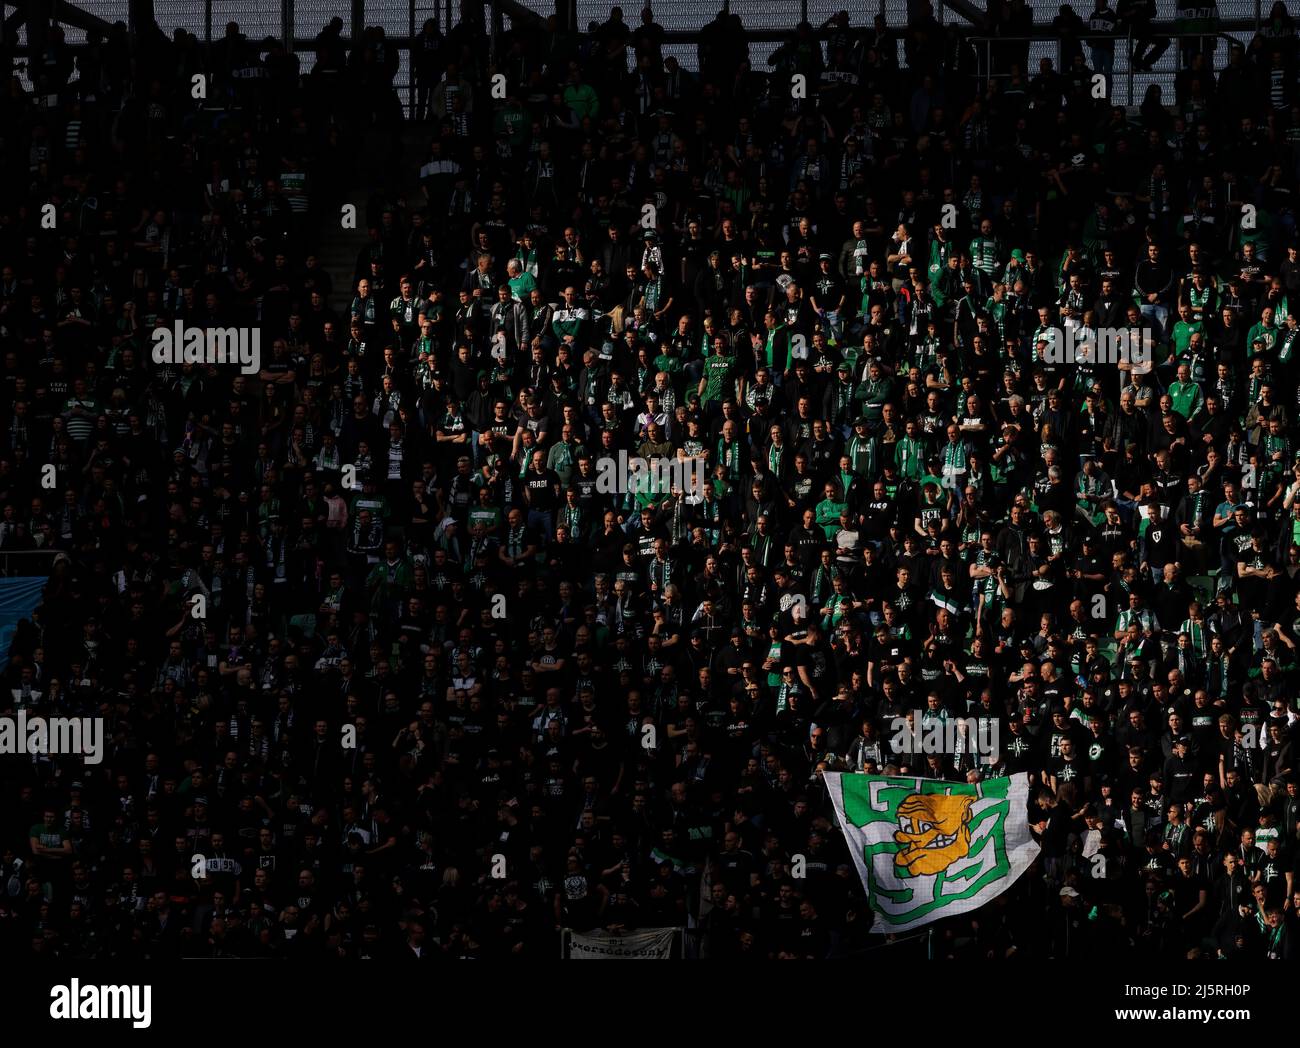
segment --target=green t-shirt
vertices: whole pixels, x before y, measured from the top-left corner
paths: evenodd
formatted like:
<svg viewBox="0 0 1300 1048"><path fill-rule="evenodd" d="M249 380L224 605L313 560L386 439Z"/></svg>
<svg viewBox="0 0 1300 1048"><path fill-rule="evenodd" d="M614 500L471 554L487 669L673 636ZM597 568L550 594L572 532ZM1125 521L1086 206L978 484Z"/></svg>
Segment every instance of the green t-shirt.
<svg viewBox="0 0 1300 1048"><path fill-rule="evenodd" d="M496 112L494 119L494 129L497 135L506 137L512 147L523 146L531 126L531 117L519 104L507 104Z"/></svg>
<svg viewBox="0 0 1300 1048"><path fill-rule="evenodd" d="M1203 324L1198 321L1187 322L1180 320L1173 327L1173 339L1176 356L1181 357L1187 352L1190 342L1190 338L1194 334L1203 332Z"/></svg>
<svg viewBox="0 0 1300 1048"><path fill-rule="evenodd" d="M564 90L563 97L564 102L573 111L579 120L589 116L594 118L599 110L599 101L595 90L588 84L571 84Z"/></svg>
<svg viewBox="0 0 1300 1048"><path fill-rule="evenodd" d="M735 361L730 357L723 355L714 355L705 360L705 389L701 399L701 403L724 400L728 393L728 388L735 370Z"/></svg>
<svg viewBox="0 0 1300 1048"><path fill-rule="evenodd" d="M662 353L654 359L654 366L657 371L662 371L670 374L674 374L681 371L682 365L680 358L672 354Z"/></svg>
<svg viewBox="0 0 1300 1048"><path fill-rule="evenodd" d="M1183 383L1175 381L1169 385L1168 391L1171 397L1173 410L1189 420L1199 412L1201 405L1202 397L1200 387L1194 382Z"/></svg>
<svg viewBox="0 0 1300 1048"><path fill-rule="evenodd" d="M487 532L491 533L495 531L501 522L501 513L499 509L494 507L488 507L476 506L469 511L468 520L471 532L475 523L479 522L483 523Z"/></svg>
<svg viewBox="0 0 1300 1048"><path fill-rule="evenodd" d="M508 279L508 284L511 290L512 297L521 302L528 303L531 291L537 287L536 282L531 274L525 270L520 276Z"/></svg>
<svg viewBox="0 0 1300 1048"><path fill-rule="evenodd" d="M847 503L834 501L831 499L824 499L816 506L816 522L822 529L827 539L833 539L841 529L840 520L840 515L847 507Z"/></svg>
<svg viewBox="0 0 1300 1048"><path fill-rule="evenodd" d="M1263 349L1266 354L1272 350L1277 337L1277 328L1272 325L1266 325L1261 321L1252 326L1247 335L1246 341L1247 357L1254 356L1253 343L1257 337L1263 340Z"/></svg>
<svg viewBox="0 0 1300 1048"><path fill-rule="evenodd" d="M31 826L28 834L29 838L36 838L39 844L45 847L56 849L62 848L64 842L71 838L61 829L57 827L53 830L47 830L42 822Z"/></svg>

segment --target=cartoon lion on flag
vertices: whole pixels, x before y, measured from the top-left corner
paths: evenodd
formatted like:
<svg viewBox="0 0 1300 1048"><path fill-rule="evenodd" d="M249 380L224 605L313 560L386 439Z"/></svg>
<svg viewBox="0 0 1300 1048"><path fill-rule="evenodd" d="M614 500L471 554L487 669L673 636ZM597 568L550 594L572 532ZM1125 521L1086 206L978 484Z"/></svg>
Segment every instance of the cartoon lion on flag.
<svg viewBox="0 0 1300 1048"><path fill-rule="evenodd" d="M921 876L936 874L968 854L971 842L970 825L973 795L913 794L904 799L896 809L900 828L893 835L900 847L895 856L895 865L900 868L900 875Z"/></svg>

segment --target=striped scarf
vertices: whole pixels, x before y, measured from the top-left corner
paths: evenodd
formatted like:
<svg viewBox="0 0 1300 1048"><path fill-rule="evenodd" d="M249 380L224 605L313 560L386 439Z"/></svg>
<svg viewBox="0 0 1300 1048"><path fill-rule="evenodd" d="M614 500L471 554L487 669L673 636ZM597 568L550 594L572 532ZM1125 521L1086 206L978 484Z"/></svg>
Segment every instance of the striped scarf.
<svg viewBox="0 0 1300 1048"><path fill-rule="evenodd" d="M657 557L651 561L648 573L651 582L657 584L659 593L663 591L666 587L672 583L675 572L675 566L671 560L661 561Z"/></svg>
<svg viewBox="0 0 1300 1048"><path fill-rule="evenodd" d="M1205 631L1203 622L1188 618L1184 620L1180 627L1179 632L1188 633L1191 644L1198 658L1204 657L1207 649L1205 641Z"/></svg>
<svg viewBox="0 0 1300 1048"><path fill-rule="evenodd" d="M877 446L873 437L861 437L855 434L849 441L847 452L851 462L853 471L862 477L873 477L876 473Z"/></svg>
<svg viewBox="0 0 1300 1048"><path fill-rule="evenodd" d="M585 529L584 514L581 506L566 506L560 512L560 522L569 529L569 542L574 543L583 541L585 537Z"/></svg>
<svg viewBox="0 0 1300 1048"><path fill-rule="evenodd" d="M833 579L840 577L840 571L834 566L828 568L824 566L819 566L814 574L812 590L812 597L814 605L821 606L833 593Z"/></svg>
<svg viewBox="0 0 1300 1048"><path fill-rule="evenodd" d="M720 438L717 447L717 460L724 468L727 478L733 481L739 480L741 473L741 461L742 457L740 443L737 439L728 443L725 438Z"/></svg>

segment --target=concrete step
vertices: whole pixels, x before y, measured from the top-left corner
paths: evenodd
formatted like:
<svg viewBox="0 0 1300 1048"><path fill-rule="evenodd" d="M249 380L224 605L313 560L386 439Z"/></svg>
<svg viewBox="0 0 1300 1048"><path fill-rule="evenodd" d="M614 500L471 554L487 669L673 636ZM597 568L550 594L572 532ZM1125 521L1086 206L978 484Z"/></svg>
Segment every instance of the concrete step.
<svg viewBox="0 0 1300 1048"><path fill-rule="evenodd" d="M367 230L370 223L379 221L380 211L385 202L398 205L405 220L424 205L418 186L418 173L432 138L438 132L432 123L404 123L396 137L379 128L370 128L363 133L361 158L358 167L359 184L348 192L345 201L356 208L356 229L345 229L336 224L321 232L316 249L321 264L332 276L335 288L333 306L336 310L347 309L353 293L353 272L357 254L367 242Z"/></svg>
<svg viewBox="0 0 1300 1048"><path fill-rule="evenodd" d="M345 309L349 305L353 292L353 271L357 254L366 243L367 235L366 207L369 194L365 189L359 188L348 192L346 203L356 208L356 229L343 229L341 222L333 224L322 233L317 248L317 256L321 264L331 276L334 282L333 309Z"/></svg>

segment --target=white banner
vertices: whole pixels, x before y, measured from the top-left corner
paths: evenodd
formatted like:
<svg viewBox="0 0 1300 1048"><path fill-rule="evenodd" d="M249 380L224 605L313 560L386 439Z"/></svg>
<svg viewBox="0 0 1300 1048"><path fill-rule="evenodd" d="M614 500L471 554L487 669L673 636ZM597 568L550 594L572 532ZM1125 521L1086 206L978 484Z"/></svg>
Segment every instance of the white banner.
<svg viewBox="0 0 1300 1048"><path fill-rule="evenodd" d="M669 959L676 929L669 928L625 933L596 932L590 933L570 933L570 959Z"/></svg>
<svg viewBox="0 0 1300 1048"><path fill-rule="evenodd" d="M974 910L1004 892L1028 867L1040 852L1027 823L1028 781L1025 773L968 784L912 777L893 777L824 773L833 806L875 915L874 932L905 932L942 918Z"/></svg>

